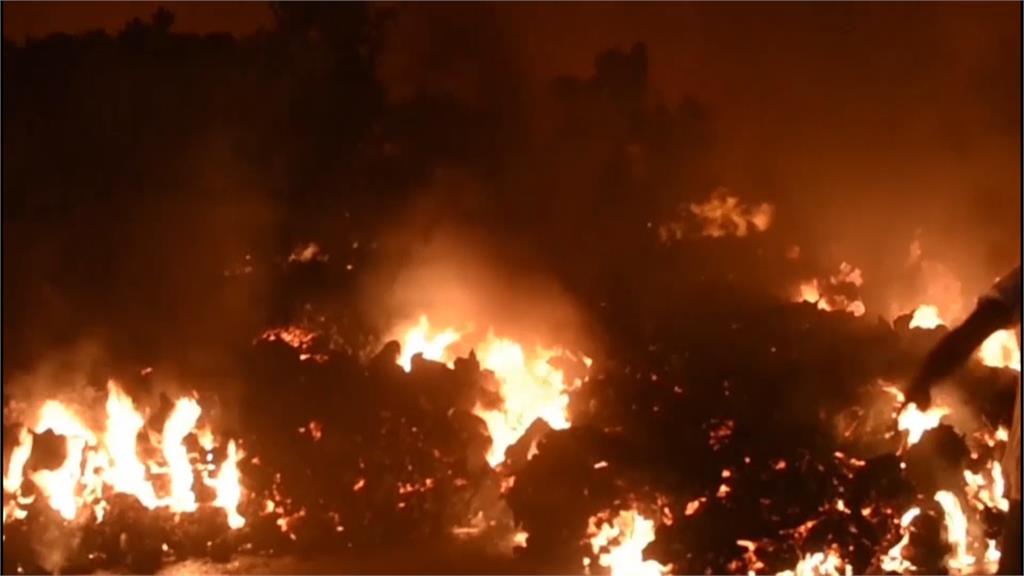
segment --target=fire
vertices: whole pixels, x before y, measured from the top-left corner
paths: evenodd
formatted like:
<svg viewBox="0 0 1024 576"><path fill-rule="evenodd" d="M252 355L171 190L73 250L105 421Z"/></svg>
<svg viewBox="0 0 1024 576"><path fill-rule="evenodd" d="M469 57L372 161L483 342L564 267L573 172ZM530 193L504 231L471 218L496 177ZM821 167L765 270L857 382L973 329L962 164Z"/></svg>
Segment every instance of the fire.
<svg viewBox="0 0 1024 576"><path fill-rule="evenodd" d="M492 444L486 456L490 466L495 467L504 461L507 448L516 442L537 419L543 419L552 429L561 430L569 427L568 411L569 393L579 382L567 383L563 370L554 367L550 361L566 355L563 349L538 346L529 349L517 341L496 336L492 329L475 347L477 358L482 368L493 372L497 380L502 403L500 407L494 408L477 404L473 412L484 420L492 440ZM412 357L420 353L427 359L451 365L456 356L450 346L463 340L469 334L452 328L434 329L426 315L421 315L415 325L399 333L401 337L401 354L398 362L406 371L410 370ZM583 363L589 367L590 359L583 357Z"/></svg>
<svg viewBox="0 0 1024 576"><path fill-rule="evenodd" d="M813 278L800 283L792 301L815 304L819 310L828 311L844 311L858 317L863 315L867 310L861 298L852 298L837 288L851 286L857 288L863 285L863 275L860 269L844 261L840 265L838 272L821 281L817 278Z"/></svg>
<svg viewBox="0 0 1024 576"><path fill-rule="evenodd" d="M67 405L55 400L44 401L35 418L35 424L21 431L4 476L4 491L15 498L5 506L4 522L25 517L26 512L16 505L30 500L24 493L24 478L28 478L41 493L51 508L67 521L79 519L84 510L91 512L97 522L103 521L108 504L105 498L116 492L133 496L145 507L151 509L164 507L174 512L194 512L199 506L193 488L196 472L206 475L212 464L192 465L184 440L194 432L207 449L213 448L212 434L206 429L195 429L202 411L194 396L178 399L164 424L159 440L159 457L142 462L137 439L145 424L145 418L136 408L132 399L117 383L109 381L105 406L106 425L102 435L95 434ZM216 489L215 505L226 509L231 528L241 527L245 520L236 512L241 496L240 476L237 466L239 455L233 441L227 445L227 458L212 484ZM47 431L63 436L66 447L65 460L55 469L24 470L34 447L33 435ZM153 484L162 475L168 481ZM159 495L156 485L167 487Z"/></svg>
<svg viewBox="0 0 1024 576"><path fill-rule="evenodd" d="M655 523L634 510L620 512L611 523L607 522L607 515L599 515L589 518L588 536L593 554L598 555L598 564L609 569L612 576L659 576L670 573L671 566L661 564L656 561L643 559L643 549L655 539Z"/></svg>
<svg viewBox="0 0 1024 576"><path fill-rule="evenodd" d="M525 354L521 345L510 340L494 338L491 334L480 350L481 366L494 372L498 379L504 404L500 409L486 409L478 405L473 411L484 420L493 441L487 455L488 462L494 467L504 461L506 449L517 441L537 418L545 420L553 429L560 430L568 428L568 397L563 372L551 366L550 360L560 355L560 351L538 348L530 358Z"/></svg>
<svg viewBox="0 0 1024 576"><path fill-rule="evenodd" d="M213 505L223 508L227 514L228 525L233 529L241 528L245 523L245 519L238 513L237 508L241 498L240 474L237 466L240 456L237 451L235 442L232 440L228 442L226 459L222 466L220 472L214 482L217 494Z"/></svg>
<svg viewBox="0 0 1024 576"><path fill-rule="evenodd" d="M969 470L963 471L966 484L966 492L971 501L978 509L993 508L1006 512L1009 508L1009 500L1004 496L1005 484L1000 463L996 461L989 461L988 468L991 482L987 481L984 474L974 473Z"/></svg>
<svg viewBox="0 0 1024 576"><path fill-rule="evenodd" d="M658 231L661 241L666 242L683 239L686 231L694 223L690 220L696 220L696 224L701 228L700 235L715 238L730 236L743 237L754 232L763 232L769 228L773 220L775 209L771 204L765 203L751 206L743 204L737 196L733 195L725 188L719 188L713 192L708 200L702 203L691 203L687 206L681 204L678 208L679 214L675 220L659 226Z"/></svg>
<svg viewBox="0 0 1024 576"><path fill-rule="evenodd" d="M19 431L18 438L18 443L12 451L8 465L8 469L3 478L3 489L5 493L14 494L19 490L22 484L24 476L24 466L31 454L33 442L33 436L30 430L23 428Z"/></svg>
<svg viewBox="0 0 1024 576"><path fill-rule="evenodd" d="M312 360L319 363L325 362L328 358L326 354L312 352L313 346L320 335L316 332L297 326L289 326L266 330L259 338L268 342L281 341L299 352L300 361Z"/></svg>
<svg viewBox="0 0 1024 576"><path fill-rule="evenodd" d="M944 510L946 533L947 540L953 550L948 561L949 568L960 569L972 566L976 559L967 552L967 532L968 524L959 500L951 491L940 491L935 494L934 498Z"/></svg>
<svg viewBox="0 0 1024 576"><path fill-rule="evenodd" d="M932 305L920 305L913 313L908 327L912 328L933 329L946 324L941 317L938 308Z"/></svg>
<svg viewBox="0 0 1024 576"><path fill-rule="evenodd" d="M888 573L903 573L915 569L914 565L903 557L903 550L909 542L910 538L909 525L921 512L920 507L912 507L900 517L901 540L889 550L880 560L881 567Z"/></svg>
<svg viewBox="0 0 1024 576"><path fill-rule="evenodd" d="M921 411L915 403L908 403L898 416L898 429L907 433L907 447L917 443L926 431L936 428L939 424L942 418L950 413L950 409L944 406L934 405L925 411Z"/></svg>
<svg viewBox="0 0 1024 576"><path fill-rule="evenodd" d="M741 237L745 236L751 231L763 232L770 226L774 213L774 207L768 203L752 206L748 206L741 204L738 197L729 194L723 189L719 189L704 203L690 203L690 210L702 224L702 235L712 237L719 237L730 235Z"/></svg>
<svg viewBox="0 0 1024 576"><path fill-rule="evenodd" d="M985 340L979 348L978 356L982 363L987 366L1001 368L1009 368L1018 372L1021 372L1021 355L1016 335L1013 330L1001 330L994 333Z"/></svg>
<svg viewBox="0 0 1024 576"><path fill-rule="evenodd" d="M164 456L168 465L171 483L170 506L171 510L177 512L190 512L195 510L197 506L192 487L194 479L187 452L182 442L195 426L202 411L198 404L193 398L182 398L177 401L173 410L165 423L162 438Z"/></svg>
<svg viewBox="0 0 1024 576"><path fill-rule="evenodd" d="M426 315L421 315L416 325L407 330L401 342L401 355L398 363L407 371L411 369L411 360L417 353L422 355L426 360L449 362L451 359L446 353L449 346L460 340L463 334L451 328L446 329L432 334L430 323Z"/></svg>
<svg viewBox="0 0 1024 576"><path fill-rule="evenodd" d="M795 570L788 570L778 573L777 576L852 576L853 572L852 566L846 563L835 548L831 548L825 552L819 552L805 555L798 563Z"/></svg>
<svg viewBox="0 0 1024 576"><path fill-rule="evenodd" d="M144 424L144 420L141 414L135 410L133 400L112 380L108 385L108 397L106 405L108 418L105 438L106 446L111 458L111 466L108 479L115 491L136 496L141 503L148 508L156 507L157 501L152 485L146 480L146 468L138 458L137 437Z"/></svg>

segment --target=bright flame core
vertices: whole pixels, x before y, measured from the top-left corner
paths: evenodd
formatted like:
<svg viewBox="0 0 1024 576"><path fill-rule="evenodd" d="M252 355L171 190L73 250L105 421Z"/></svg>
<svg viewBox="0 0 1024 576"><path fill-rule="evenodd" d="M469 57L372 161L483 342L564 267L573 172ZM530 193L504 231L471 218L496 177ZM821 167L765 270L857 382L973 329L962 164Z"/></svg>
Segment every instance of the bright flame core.
<svg viewBox="0 0 1024 576"><path fill-rule="evenodd" d="M671 566L661 564L654 560L643 560L643 549L655 539L655 523L634 510L620 512L611 523L601 520L600 515L589 518L588 536L592 552L598 555L598 562L602 566L610 569L611 576L659 576L670 573Z"/></svg>

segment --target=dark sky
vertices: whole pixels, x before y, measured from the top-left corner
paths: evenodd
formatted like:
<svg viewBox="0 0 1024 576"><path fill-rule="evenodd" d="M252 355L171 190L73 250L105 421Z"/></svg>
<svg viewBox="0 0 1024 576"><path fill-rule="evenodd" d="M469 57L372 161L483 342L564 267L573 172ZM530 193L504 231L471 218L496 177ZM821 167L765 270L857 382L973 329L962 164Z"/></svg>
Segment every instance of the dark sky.
<svg viewBox="0 0 1024 576"><path fill-rule="evenodd" d="M829 3L650 3L399 4L377 73L393 101L424 91L452 92L469 101L485 93L497 70L512 76L525 93L542 92L557 75L591 75L596 53L642 41L648 45L650 96L670 104L691 96L712 112L716 144L710 159L723 184L752 201L767 199L779 204L778 226L788 226L821 244L821 251L871 268L895 264L915 234L979 285L1019 256L1021 50L1020 3ZM3 3L5 36L18 40L57 31L116 30L131 17L147 17L158 5L126 3ZM176 16L174 30L194 32L227 31L241 36L274 25L269 5L260 3L167 3Z"/></svg>
<svg viewBox="0 0 1024 576"><path fill-rule="evenodd" d="M76 33L99 29L112 32L119 29L132 18L146 19L160 4L145 2L3 2L3 36L22 42L26 37L40 37L56 32ZM247 34L272 24L271 12L268 4L260 2L183 2L179 3L162 3L173 11L176 17L175 30L200 33L227 32L239 35Z"/></svg>

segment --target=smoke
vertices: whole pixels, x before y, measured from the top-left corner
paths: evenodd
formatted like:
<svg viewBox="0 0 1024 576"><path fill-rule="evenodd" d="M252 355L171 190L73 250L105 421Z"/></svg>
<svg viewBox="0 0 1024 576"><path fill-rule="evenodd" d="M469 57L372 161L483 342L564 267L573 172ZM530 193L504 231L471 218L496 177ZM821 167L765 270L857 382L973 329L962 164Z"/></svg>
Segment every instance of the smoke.
<svg viewBox="0 0 1024 576"><path fill-rule="evenodd" d="M844 260L864 269L867 311L888 316L906 305L898 295L902 286L925 284L938 274L960 283L967 301L1019 258L1019 104L1020 97L1019 6L880 5L690 5L629 7L607 4L595 6L400 7L379 71L391 99L404 102L422 93L445 93L496 118L514 118L520 129L495 131L488 146L504 156L489 173L499 192L490 201L554 263L550 266L576 290L612 282L599 271L606 261L616 261L616 274L631 274L625 259L642 260L639 246L627 238L641 235L646 222L667 222L679 201L693 202L721 185L730 188L743 201L775 204L774 237L800 246L807 266L830 270ZM929 264L909 270L904 256L915 238L927 246ZM483 87L510 85L516 90L489 98ZM751 251L776 240L766 237L748 243ZM748 273L751 284L763 280Z"/></svg>
<svg viewBox="0 0 1024 576"><path fill-rule="evenodd" d="M533 255L510 242L503 241L485 227L472 225L473 215L480 212L475 200L485 194L479 181L458 172L445 171L439 174L432 183L418 193L418 201L381 231L377 257L372 268L365 273L361 288L362 312L379 335L396 336L388 332L425 314L435 326L450 326L484 335L492 328L498 335L546 345L581 346L588 340L583 316L573 299L558 283L557 278L546 272Z"/></svg>

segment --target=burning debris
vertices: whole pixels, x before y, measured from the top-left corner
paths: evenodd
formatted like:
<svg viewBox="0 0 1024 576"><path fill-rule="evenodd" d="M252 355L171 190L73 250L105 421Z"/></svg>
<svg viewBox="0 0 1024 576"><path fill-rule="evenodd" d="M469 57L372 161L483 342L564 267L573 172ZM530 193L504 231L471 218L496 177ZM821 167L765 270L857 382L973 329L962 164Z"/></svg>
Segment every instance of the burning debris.
<svg viewBox="0 0 1024 576"><path fill-rule="evenodd" d="M719 188L713 192L707 201L700 203L690 203L686 209L679 207L680 216L678 220L661 225L658 230L661 241L665 243L683 239L688 230L699 227L699 235L714 238L729 236L744 237L752 233L765 231L770 227L774 214L774 207L767 203L750 206L743 204L738 197L730 193L727 189Z"/></svg>
<svg viewBox="0 0 1024 576"><path fill-rule="evenodd" d="M857 290L863 283L863 277L860 269L851 265L844 261L840 265L838 272L825 279L813 278L801 283L794 300L798 302L807 302L815 305L818 309L826 311L845 311L857 316L862 316L866 311L865 305L857 294Z"/></svg>

